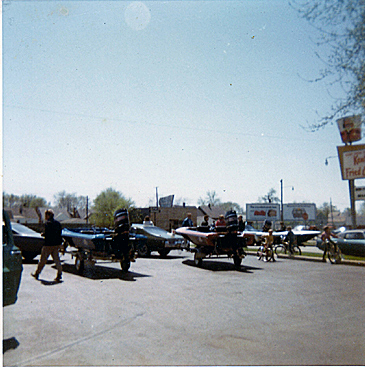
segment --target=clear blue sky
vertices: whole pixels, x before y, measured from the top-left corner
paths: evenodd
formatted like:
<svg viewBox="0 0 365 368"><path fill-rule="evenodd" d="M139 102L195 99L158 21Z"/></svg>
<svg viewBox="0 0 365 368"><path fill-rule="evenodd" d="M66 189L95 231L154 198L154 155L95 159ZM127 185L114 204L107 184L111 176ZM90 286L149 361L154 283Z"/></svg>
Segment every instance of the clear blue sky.
<svg viewBox="0 0 365 368"><path fill-rule="evenodd" d="M175 194L175 198L193 206L208 191L214 190L222 201L234 201L245 207L245 203L254 203L273 187L280 198L280 180L284 180L284 203L309 201L320 205L331 200L340 210L349 207L348 182L341 179L338 158L333 158L325 165L326 157L338 155L336 146L342 144L336 123L312 134L303 128L329 112L333 100L328 93L341 98L342 90L323 84L306 81L317 77L323 65L315 55L315 30L292 9L285 0L246 1L153 1L149 2L105 1L12 1L3 3L3 189L8 194L35 194L53 202L55 194L61 191L94 198L102 191L111 187L133 199L137 206L154 205L156 186L160 196Z"/></svg>

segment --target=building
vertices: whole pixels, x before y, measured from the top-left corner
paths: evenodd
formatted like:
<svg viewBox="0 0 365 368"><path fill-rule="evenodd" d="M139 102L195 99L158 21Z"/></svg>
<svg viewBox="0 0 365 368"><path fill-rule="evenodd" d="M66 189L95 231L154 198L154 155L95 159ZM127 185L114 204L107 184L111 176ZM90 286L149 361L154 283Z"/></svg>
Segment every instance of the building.
<svg viewBox="0 0 365 368"><path fill-rule="evenodd" d="M170 232L175 229L181 227L183 221L187 216L188 213L191 213L193 222L195 227L197 225L198 209L196 206L175 206L171 207L157 207L141 208L138 210L142 213L143 219L145 216L149 216L154 225L163 229Z"/></svg>

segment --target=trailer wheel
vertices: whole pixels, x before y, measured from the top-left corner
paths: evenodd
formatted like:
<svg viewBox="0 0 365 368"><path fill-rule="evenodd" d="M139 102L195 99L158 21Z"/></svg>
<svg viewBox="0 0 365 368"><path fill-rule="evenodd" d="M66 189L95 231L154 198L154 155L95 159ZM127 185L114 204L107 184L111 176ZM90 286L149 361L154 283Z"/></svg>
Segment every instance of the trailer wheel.
<svg viewBox="0 0 365 368"><path fill-rule="evenodd" d="M121 260L120 262L122 270L125 272L127 272L129 270L130 266L130 262L129 260L125 261L127 260Z"/></svg>
<svg viewBox="0 0 365 368"><path fill-rule="evenodd" d="M158 253L159 253L161 257L165 257L169 254L170 250L162 249L163 250L159 250Z"/></svg>
<svg viewBox="0 0 365 368"><path fill-rule="evenodd" d="M239 268L242 262L242 258L237 255L234 255L233 258L234 263L235 267Z"/></svg>
<svg viewBox="0 0 365 368"><path fill-rule="evenodd" d="M202 258L198 258L197 256L197 252L195 252L194 255L194 262L195 266L201 267L202 265L203 260Z"/></svg>
<svg viewBox="0 0 365 368"><path fill-rule="evenodd" d="M84 260L81 255L77 254L75 260L75 267L78 274L81 275L83 273L84 269Z"/></svg>

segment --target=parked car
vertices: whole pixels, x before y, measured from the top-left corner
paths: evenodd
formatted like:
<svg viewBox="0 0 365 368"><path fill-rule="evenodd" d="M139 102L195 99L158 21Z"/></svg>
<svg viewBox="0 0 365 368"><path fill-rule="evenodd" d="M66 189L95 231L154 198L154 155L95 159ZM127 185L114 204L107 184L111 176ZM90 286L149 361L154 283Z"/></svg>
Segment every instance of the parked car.
<svg viewBox="0 0 365 368"><path fill-rule="evenodd" d="M20 284L22 271L23 270L22 261L21 251L15 246L12 234L10 220L8 214L3 210L3 229L2 227L3 235L3 306L7 306L15 303L17 299L17 296Z"/></svg>
<svg viewBox="0 0 365 368"><path fill-rule="evenodd" d="M331 238L339 247L342 253L346 255L350 255L354 256L365 257L365 230L347 230L338 234L338 238ZM317 239L317 248L324 250L324 248L321 239Z"/></svg>
<svg viewBox="0 0 365 368"><path fill-rule="evenodd" d="M170 233L163 229L155 226L139 224L132 224L130 231L131 235L136 234L143 235L147 237L146 242L139 246L136 250L139 256L149 256L151 252L156 251L163 257L167 256L170 251L174 249L185 249L187 244L183 237L174 233Z"/></svg>
<svg viewBox="0 0 365 368"><path fill-rule="evenodd" d="M15 245L21 250L23 258L27 261L30 261L40 254L45 241L41 234L23 225L18 223L12 222L11 224L12 228L12 232L14 240Z"/></svg>

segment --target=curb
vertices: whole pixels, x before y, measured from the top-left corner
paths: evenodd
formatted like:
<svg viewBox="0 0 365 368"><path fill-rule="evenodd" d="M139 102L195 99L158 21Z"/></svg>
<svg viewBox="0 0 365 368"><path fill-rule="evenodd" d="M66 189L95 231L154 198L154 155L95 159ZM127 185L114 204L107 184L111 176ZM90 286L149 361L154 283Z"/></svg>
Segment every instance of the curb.
<svg viewBox="0 0 365 368"><path fill-rule="evenodd" d="M317 262L324 263L321 257L314 257L300 256L296 256L291 258L287 255L280 255L278 256L276 255L277 258L291 259L293 260L302 261ZM365 267L365 261L347 260L342 260L341 265L357 266L364 267ZM249 251L245 251L247 255L252 255L256 256L256 252ZM326 261L326 263L331 263L328 261Z"/></svg>

